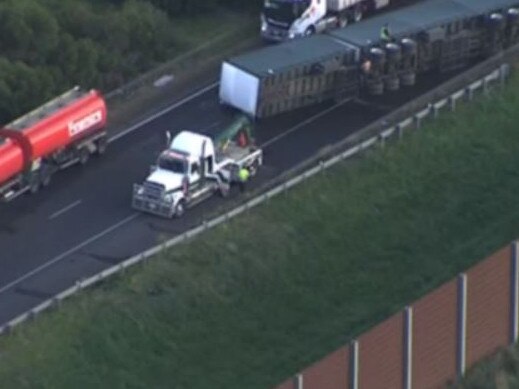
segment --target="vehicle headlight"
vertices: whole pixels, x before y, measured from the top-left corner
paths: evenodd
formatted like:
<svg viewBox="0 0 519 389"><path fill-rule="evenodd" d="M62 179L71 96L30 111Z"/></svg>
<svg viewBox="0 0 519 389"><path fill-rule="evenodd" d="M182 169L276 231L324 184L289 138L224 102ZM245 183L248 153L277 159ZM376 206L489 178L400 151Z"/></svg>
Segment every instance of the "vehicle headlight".
<svg viewBox="0 0 519 389"><path fill-rule="evenodd" d="M293 32L289 32L288 36L290 40L291 39L294 39L296 36L297 35Z"/></svg>
<svg viewBox="0 0 519 389"><path fill-rule="evenodd" d="M174 197L173 194L167 194L164 196L164 200L169 203L172 203L174 201Z"/></svg>
<svg viewBox="0 0 519 389"><path fill-rule="evenodd" d="M139 196L143 196L145 191L144 192L144 187L139 187L137 191L137 193Z"/></svg>

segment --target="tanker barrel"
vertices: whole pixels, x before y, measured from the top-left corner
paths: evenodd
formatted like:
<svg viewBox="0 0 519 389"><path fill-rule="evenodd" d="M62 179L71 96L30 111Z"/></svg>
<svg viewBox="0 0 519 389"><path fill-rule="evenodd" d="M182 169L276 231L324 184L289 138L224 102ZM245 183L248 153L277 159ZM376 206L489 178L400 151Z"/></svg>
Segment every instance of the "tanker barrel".
<svg viewBox="0 0 519 389"><path fill-rule="evenodd" d="M21 147L23 153L24 167L24 171L30 168L32 163L33 151L32 147L29 141L26 136L22 133L18 131L13 130L6 128L0 128L0 137L11 139Z"/></svg>

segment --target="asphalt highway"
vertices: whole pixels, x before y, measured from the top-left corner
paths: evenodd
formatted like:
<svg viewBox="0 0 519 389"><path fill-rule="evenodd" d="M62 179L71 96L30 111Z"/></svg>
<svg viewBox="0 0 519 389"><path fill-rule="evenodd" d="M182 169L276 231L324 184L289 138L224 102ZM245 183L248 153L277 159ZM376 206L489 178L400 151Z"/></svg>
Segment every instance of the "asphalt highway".
<svg viewBox="0 0 519 389"><path fill-rule="evenodd" d="M143 180L159 152L165 147L165 131L169 130L174 134L182 130L190 130L214 135L232 119L232 115L218 105L217 86L213 85L191 97L173 105L165 112L159 113L145 123L111 135L113 139L106 155L94 158L84 167L76 166L55 175L50 187L35 195L27 195L0 206L0 324L4 323L72 285L78 280L92 275L148 248L165 239L170 238L197 224L223 202L237 200L238 194L233 194L230 199L213 198L189 210L182 220L169 220L138 213L131 209L132 184ZM425 78L420 80L419 86L386 96L375 103L351 102L339 105L322 104L260 122L256 130L257 143L264 146L264 165L252 185L264 183L316 153L320 149L340 140L438 84L439 78Z"/></svg>

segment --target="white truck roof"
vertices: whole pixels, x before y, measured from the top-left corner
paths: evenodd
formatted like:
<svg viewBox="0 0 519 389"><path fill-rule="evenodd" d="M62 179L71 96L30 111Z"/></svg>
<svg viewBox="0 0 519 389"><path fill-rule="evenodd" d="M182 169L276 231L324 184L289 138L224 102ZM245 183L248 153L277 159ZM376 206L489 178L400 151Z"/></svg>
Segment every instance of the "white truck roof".
<svg viewBox="0 0 519 389"><path fill-rule="evenodd" d="M189 131L183 131L175 136L169 148L173 151L181 151L189 154L191 158L199 158L201 157L204 141L205 143L205 156L215 155L214 147L212 139L206 136Z"/></svg>

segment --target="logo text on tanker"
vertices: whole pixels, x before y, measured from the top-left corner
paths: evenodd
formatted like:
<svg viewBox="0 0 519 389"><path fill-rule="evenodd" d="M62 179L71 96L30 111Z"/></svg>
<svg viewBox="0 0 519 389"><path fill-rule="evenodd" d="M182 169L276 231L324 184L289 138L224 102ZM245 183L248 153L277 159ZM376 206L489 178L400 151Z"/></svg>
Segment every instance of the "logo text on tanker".
<svg viewBox="0 0 519 389"><path fill-rule="evenodd" d="M79 120L69 122L68 127L70 136L73 137L89 129L103 120L103 114L101 110L97 110Z"/></svg>

